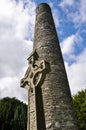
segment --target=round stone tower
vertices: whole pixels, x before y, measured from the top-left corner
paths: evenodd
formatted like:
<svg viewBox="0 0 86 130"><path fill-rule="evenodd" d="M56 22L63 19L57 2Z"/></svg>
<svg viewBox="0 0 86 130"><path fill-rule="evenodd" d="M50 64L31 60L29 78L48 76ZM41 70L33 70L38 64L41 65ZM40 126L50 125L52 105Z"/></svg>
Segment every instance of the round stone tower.
<svg viewBox="0 0 86 130"><path fill-rule="evenodd" d="M21 81L21 87L28 89L28 113L27 130L78 130L75 115L73 108L72 100L70 90L66 73L63 60L61 51L56 31L54 23L52 16L51 10L48 4L42 3L37 7L36 14L35 32L34 37L34 43L33 50L32 54L28 57L29 64L28 68L25 74L25 76Z"/></svg>
<svg viewBox="0 0 86 130"><path fill-rule="evenodd" d="M46 69L48 70L44 79L42 83L36 87L35 94L36 95L35 98L36 104L35 102L36 108L36 116L37 130L78 130L77 123L76 124L75 114L73 108L72 100L70 90L66 73L63 60L61 51L57 35L54 23L52 16L51 10L48 4L44 3L43 3L39 5L36 10L36 19L35 28L34 41L34 45L33 50L36 50L37 56L38 54L38 59L39 61L43 60L45 61L47 65Z"/></svg>

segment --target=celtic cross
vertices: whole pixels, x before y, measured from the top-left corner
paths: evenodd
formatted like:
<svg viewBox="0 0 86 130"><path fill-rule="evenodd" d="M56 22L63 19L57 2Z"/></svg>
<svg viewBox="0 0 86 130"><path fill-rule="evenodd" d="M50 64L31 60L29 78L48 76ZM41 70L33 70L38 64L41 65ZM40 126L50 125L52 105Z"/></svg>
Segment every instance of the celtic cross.
<svg viewBox="0 0 86 130"><path fill-rule="evenodd" d="M44 76L43 75L45 74L46 66L46 62L44 60L40 60L39 62L38 57L36 51L35 49L28 59L29 63L29 66L26 71L25 76L22 80L21 78L21 87L28 89L32 90L30 91L32 92L34 88L38 86L43 82L43 78Z"/></svg>

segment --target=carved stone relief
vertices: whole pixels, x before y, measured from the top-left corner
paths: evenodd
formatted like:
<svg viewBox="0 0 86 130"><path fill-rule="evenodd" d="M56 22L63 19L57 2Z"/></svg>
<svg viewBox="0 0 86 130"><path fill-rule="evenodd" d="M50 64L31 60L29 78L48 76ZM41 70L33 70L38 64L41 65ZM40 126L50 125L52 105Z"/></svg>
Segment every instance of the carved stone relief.
<svg viewBox="0 0 86 130"><path fill-rule="evenodd" d="M21 87L23 87L27 89L31 89L29 90L33 91L33 88L39 86L40 86L43 81L43 78L46 73L45 69L46 70L47 70L46 63L44 60L40 60L39 62L38 57L36 51L35 49L28 59L29 63L29 66L26 71L25 76L22 80L21 78Z"/></svg>

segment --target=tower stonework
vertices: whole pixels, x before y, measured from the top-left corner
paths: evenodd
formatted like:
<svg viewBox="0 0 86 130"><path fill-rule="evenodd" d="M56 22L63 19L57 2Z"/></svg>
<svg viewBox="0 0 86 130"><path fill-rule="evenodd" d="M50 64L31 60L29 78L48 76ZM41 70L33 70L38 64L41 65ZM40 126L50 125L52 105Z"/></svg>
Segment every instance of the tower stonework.
<svg viewBox="0 0 86 130"><path fill-rule="evenodd" d="M37 7L36 12L36 20L35 27L34 42L33 51L29 58L28 57L29 65L29 66L26 72L25 76L21 81L21 87L27 88L28 90L28 115L27 130L78 130L78 129L73 108L72 100L70 90L66 73L59 43L54 23L52 16L51 10L48 4L42 3Z"/></svg>

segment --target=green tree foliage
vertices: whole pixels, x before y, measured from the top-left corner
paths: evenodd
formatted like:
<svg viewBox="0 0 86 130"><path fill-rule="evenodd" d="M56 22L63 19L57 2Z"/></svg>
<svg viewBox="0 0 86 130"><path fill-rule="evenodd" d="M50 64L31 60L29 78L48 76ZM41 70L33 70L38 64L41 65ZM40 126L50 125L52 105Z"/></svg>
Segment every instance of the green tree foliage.
<svg viewBox="0 0 86 130"><path fill-rule="evenodd" d="M78 124L80 128L80 130L86 130L86 89L84 90L83 90L79 92L74 96L73 97L73 102L76 113L77 117Z"/></svg>
<svg viewBox="0 0 86 130"><path fill-rule="evenodd" d="M0 100L0 130L26 130L27 126L27 105L22 102L21 103L18 99L14 98L11 98L7 97Z"/></svg>

